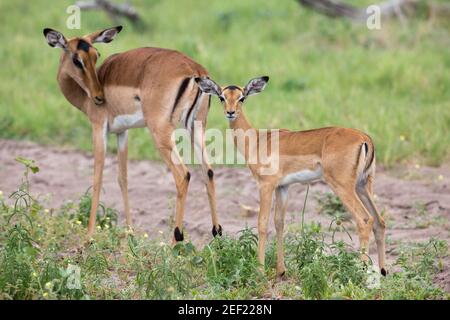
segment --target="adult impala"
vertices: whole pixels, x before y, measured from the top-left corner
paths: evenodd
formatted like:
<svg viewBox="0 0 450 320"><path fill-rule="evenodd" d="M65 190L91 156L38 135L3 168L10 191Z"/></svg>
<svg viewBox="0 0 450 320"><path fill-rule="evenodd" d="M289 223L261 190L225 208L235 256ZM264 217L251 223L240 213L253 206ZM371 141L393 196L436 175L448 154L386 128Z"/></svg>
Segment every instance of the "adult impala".
<svg viewBox="0 0 450 320"><path fill-rule="evenodd" d="M205 68L180 52L159 48L138 48L108 57L97 71L95 66L99 55L97 49L93 47L93 43L110 43L123 28L119 26L68 39L60 32L47 28L42 30L49 45L62 49L57 78L61 90L68 101L86 115L92 126L94 162L93 196L87 235L93 234L101 187L105 155L108 134L117 134L119 175L118 179L122 194L126 219L126 223L131 227L132 221L128 199L127 178L128 129L147 126L163 159L173 174L177 192L174 240L183 241L183 216L190 174L186 167L181 161L170 135L180 122L191 131L194 119L201 121L204 129L211 99L199 90L194 80L198 76L204 77L208 75ZM221 234L221 227L218 222L216 210L214 175L206 157L206 153L202 153L202 170L210 205L213 227L213 235ZM197 150L204 150L204 142L203 135L195 135L201 138L193 138Z"/></svg>
<svg viewBox="0 0 450 320"><path fill-rule="evenodd" d="M264 266L265 245L267 228L272 202L272 196L275 191L275 222L277 238L277 273L280 277L285 273L283 237L284 220L287 206L288 188L292 183L308 183L314 180L323 179L339 197L353 216L357 226L363 257L367 258L365 252L368 246L370 233L373 229L377 246L380 271L385 276L385 224L373 201L373 179L375 171L375 152L373 143L370 137L364 133L353 129L332 127L294 132L287 130L279 130L278 148L267 148L269 157L278 158L278 168L268 175L272 168L268 168L267 162L262 163L258 156L255 161L249 161L251 155L260 154L261 145L267 146L268 142L261 142L259 134L255 133L256 143L252 146L250 142L236 145L245 158L252 173L259 185L260 201L260 210L258 218L258 230L259 236L258 255L260 263ZM236 135L237 130L247 132L255 129L250 125L243 113L242 105L246 98L263 90L268 82L268 77L257 78L250 81L244 88L235 85L222 88L209 78L200 77L195 80L204 93L218 96L223 104L225 116Z"/></svg>

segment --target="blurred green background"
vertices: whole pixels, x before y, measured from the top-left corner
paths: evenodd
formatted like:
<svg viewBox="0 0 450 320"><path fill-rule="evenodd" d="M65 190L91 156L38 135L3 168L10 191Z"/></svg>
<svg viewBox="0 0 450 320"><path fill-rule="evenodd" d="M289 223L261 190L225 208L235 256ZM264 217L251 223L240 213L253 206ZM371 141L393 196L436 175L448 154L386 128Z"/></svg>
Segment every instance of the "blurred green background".
<svg viewBox="0 0 450 320"><path fill-rule="evenodd" d="M265 92L248 100L245 106L247 117L256 127L301 130L333 125L358 128L372 135L378 151L378 162L389 166L403 161L437 165L449 159L450 151L450 19L431 19L424 13L410 17L404 25L396 19L382 21L382 30L369 31L364 24L354 24L343 19L331 19L301 7L295 0L274 1L246 0L213 1L209 0L148 0L132 0L145 23L145 28L134 27L127 19L119 21L125 28L112 43L96 45L102 55L100 62L111 54L137 47L154 46L176 49L185 53L206 67L217 83L244 85L252 76L269 75L271 80ZM1 0L0 5L0 62L0 138L26 139L50 145L68 145L85 150L91 150L90 126L83 114L69 104L60 92L55 78L61 51L48 47L41 30L47 26L61 31L68 37L85 34L95 30L115 25L105 13L97 11L81 12L81 30L66 30L66 8L75 1L22 0L18 1ZM134 158L159 159L147 130L130 130L130 155ZM217 99L213 99L207 127L226 128L227 124ZM371 1L346 1L359 6L366 5ZM110 147L114 151L115 144L111 138Z"/></svg>

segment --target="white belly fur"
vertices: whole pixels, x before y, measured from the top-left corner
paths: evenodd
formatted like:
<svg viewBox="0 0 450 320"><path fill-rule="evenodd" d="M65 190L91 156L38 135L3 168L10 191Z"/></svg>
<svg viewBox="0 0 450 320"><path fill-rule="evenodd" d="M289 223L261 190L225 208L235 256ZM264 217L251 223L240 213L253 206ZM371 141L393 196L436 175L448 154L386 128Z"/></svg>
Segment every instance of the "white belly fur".
<svg viewBox="0 0 450 320"><path fill-rule="evenodd" d="M108 130L112 133L120 133L128 129L133 128L140 128L145 127L145 123L142 110L138 110L138 111L132 114L122 115L116 116L113 120L112 124Z"/></svg>
<svg viewBox="0 0 450 320"><path fill-rule="evenodd" d="M124 114L116 116L113 120L109 128L109 132L114 133L120 133L125 131L131 128L140 128L145 127L146 124L144 119L141 102L139 100L135 100L135 106L136 112L131 114Z"/></svg>
<svg viewBox="0 0 450 320"><path fill-rule="evenodd" d="M314 170L303 170L286 175L281 181L279 185L282 186L286 186L295 183L307 183L321 178L323 174L322 168L320 166L318 169Z"/></svg>

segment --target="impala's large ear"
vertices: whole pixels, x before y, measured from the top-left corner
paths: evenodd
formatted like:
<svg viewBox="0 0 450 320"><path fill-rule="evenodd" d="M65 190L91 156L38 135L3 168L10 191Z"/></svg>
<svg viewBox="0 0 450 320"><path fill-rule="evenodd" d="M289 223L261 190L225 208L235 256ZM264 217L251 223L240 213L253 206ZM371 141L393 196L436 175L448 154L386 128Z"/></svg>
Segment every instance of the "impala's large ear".
<svg viewBox="0 0 450 320"><path fill-rule="evenodd" d="M64 49L68 48L67 47L67 40L62 33L59 32L55 30L48 28L43 29L43 33L48 43L51 47L56 47Z"/></svg>
<svg viewBox="0 0 450 320"><path fill-rule="evenodd" d="M262 91L263 91L266 85L269 80L269 76L262 76L264 77L255 78L249 81L249 83L245 86L244 91L244 96L248 96L260 93Z"/></svg>
<svg viewBox="0 0 450 320"><path fill-rule="evenodd" d="M198 77L194 79L198 85L200 89L203 93L215 95L219 96L223 93L219 85L211 79L206 77Z"/></svg>
<svg viewBox="0 0 450 320"><path fill-rule="evenodd" d="M122 26L117 26L112 28L111 28L94 32L90 34L85 36L85 38L88 38L91 42L92 43L107 43L111 42L122 29Z"/></svg>

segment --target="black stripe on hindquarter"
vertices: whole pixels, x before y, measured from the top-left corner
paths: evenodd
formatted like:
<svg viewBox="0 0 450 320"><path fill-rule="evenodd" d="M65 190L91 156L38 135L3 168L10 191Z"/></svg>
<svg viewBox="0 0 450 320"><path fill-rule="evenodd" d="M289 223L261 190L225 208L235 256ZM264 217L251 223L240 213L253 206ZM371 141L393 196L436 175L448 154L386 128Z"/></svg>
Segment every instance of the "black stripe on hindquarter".
<svg viewBox="0 0 450 320"><path fill-rule="evenodd" d="M195 106L196 105L200 95L201 95L201 93L200 89L197 89L197 93L192 105L191 106L186 116L185 123L185 124L186 129L188 124L189 118Z"/></svg>
<svg viewBox="0 0 450 320"><path fill-rule="evenodd" d="M367 171L371 166L374 160L375 156L375 147L372 142L371 144L372 148L370 149L372 149L370 161L368 161L364 170L365 171Z"/></svg>
<svg viewBox="0 0 450 320"><path fill-rule="evenodd" d="M175 100L171 113L171 121L173 117L173 115L181 98L186 90L187 87L191 78L184 78L181 83Z"/></svg>

